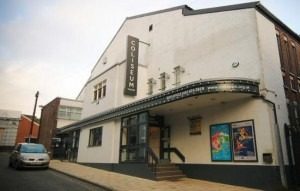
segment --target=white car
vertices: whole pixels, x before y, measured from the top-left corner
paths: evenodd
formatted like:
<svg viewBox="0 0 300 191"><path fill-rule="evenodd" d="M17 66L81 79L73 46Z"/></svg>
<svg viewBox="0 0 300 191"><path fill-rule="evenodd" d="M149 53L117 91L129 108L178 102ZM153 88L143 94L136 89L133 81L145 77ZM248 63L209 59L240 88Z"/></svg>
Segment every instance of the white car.
<svg viewBox="0 0 300 191"><path fill-rule="evenodd" d="M50 159L49 154L45 148L42 144L28 143L19 143L15 148L11 154L9 158L9 166L16 168L14 169L27 168L43 168L47 169L49 165Z"/></svg>

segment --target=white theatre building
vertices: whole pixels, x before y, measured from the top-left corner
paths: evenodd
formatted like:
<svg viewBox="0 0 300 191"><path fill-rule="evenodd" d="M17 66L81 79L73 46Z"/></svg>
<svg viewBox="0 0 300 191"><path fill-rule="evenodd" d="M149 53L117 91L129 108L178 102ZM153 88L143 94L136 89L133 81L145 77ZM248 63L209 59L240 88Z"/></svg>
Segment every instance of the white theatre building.
<svg viewBox="0 0 300 191"><path fill-rule="evenodd" d="M95 167L145 178L161 180L171 178L187 177L272 190L296 182L299 177L295 172L299 164L299 157L291 143L293 139L287 139L286 132L291 126L287 103L298 103L296 98L291 102L287 95L290 89L294 87L298 97L298 86L287 85L282 78L294 74L293 82L297 83L297 72L283 70L285 56L280 47L280 35L285 34L287 39L292 41L296 56L293 62L300 64L300 37L257 2L222 7L194 10L186 5L126 18L124 22L93 68L90 77L77 98L83 101L82 120L62 128L60 133L80 132L77 162ZM162 171L163 164L174 170Z"/></svg>

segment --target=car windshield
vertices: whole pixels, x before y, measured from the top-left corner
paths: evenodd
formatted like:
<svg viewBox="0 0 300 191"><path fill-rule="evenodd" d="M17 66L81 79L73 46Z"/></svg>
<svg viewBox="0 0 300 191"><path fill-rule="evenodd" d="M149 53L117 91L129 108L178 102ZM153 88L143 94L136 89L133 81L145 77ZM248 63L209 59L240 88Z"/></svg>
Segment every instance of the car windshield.
<svg viewBox="0 0 300 191"><path fill-rule="evenodd" d="M46 150L44 146L40 144L25 144L27 145L22 145L21 149L20 150L21 153L46 153Z"/></svg>

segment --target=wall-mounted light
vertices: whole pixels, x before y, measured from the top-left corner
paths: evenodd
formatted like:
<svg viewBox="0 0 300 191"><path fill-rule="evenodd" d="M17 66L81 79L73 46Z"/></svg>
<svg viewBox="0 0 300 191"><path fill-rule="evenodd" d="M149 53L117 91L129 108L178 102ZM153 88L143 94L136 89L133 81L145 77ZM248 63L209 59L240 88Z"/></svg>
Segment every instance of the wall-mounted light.
<svg viewBox="0 0 300 191"><path fill-rule="evenodd" d="M239 66L239 62L233 62L232 65L233 68L237 68Z"/></svg>

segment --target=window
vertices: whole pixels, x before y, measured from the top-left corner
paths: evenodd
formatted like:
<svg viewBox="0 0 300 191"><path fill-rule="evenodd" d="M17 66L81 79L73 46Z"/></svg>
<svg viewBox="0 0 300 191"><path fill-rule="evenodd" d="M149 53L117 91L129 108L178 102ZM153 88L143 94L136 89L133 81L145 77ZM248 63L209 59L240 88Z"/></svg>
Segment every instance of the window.
<svg viewBox="0 0 300 191"><path fill-rule="evenodd" d="M162 90L162 91L166 89L166 81L168 78L168 77L167 73L164 72L160 74L160 78L159 78L161 82L161 86L160 90Z"/></svg>
<svg viewBox="0 0 300 191"><path fill-rule="evenodd" d="M123 162L131 162L129 161L141 162L146 160L147 135L148 127L148 113L144 112L146 113L142 113L135 115L130 116L122 119L121 134L121 144L120 161Z"/></svg>
<svg viewBox="0 0 300 191"><path fill-rule="evenodd" d="M289 56L290 68L289 72L294 73L292 74L297 74L296 65L297 67L295 54L294 48L295 49L294 43L289 43L289 45L288 43L289 47L288 51L289 49L289 54L288 54Z"/></svg>
<svg viewBox="0 0 300 191"><path fill-rule="evenodd" d="M94 91L93 101L97 101L105 97L106 95L106 80L103 81L94 86L94 90L93 93Z"/></svg>
<svg viewBox="0 0 300 191"><path fill-rule="evenodd" d="M292 53L293 57L292 55L293 59L293 62L295 63L293 63L295 67L295 70L297 70L297 66L298 68L298 75L300 75L300 67L298 65L299 63L298 62L298 58L297 51L295 45L296 44L292 44ZM295 74L297 72L295 71L294 71Z"/></svg>
<svg viewBox="0 0 300 191"><path fill-rule="evenodd" d="M296 86L295 81L293 76L288 77L290 78L290 86L292 90L296 90Z"/></svg>
<svg viewBox="0 0 300 191"><path fill-rule="evenodd" d="M107 58L106 56L103 60L102 64L105 65L107 64Z"/></svg>
<svg viewBox="0 0 300 191"><path fill-rule="evenodd" d="M102 83L98 84L97 89L98 87L98 99L101 99L102 95Z"/></svg>
<svg viewBox="0 0 300 191"><path fill-rule="evenodd" d="M59 106L58 113L58 118L62 119L73 120L80 120L81 118L81 116L82 108L77 107L73 107L65 106L61 105L63 106Z"/></svg>
<svg viewBox="0 0 300 191"><path fill-rule="evenodd" d="M180 74L184 72L184 69L180 66L178 66L174 68L174 72L173 72L175 77L175 81L173 85L177 86L176 87L180 85Z"/></svg>
<svg viewBox="0 0 300 191"><path fill-rule="evenodd" d="M102 127L98 127L96 128L90 129L89 142L88 146L101 146L102 144Z"/></svg>
<svg viewBox="0 0 300 191"><path fill-rule="evenodd" d="M280 62L282 69L284 66L283 62L282 47L281 40L279 34L279 32L276 34L277 40L278 49L280 58Z"/></svg>
<svg viewBox="0 0 300 191"><path fill-rule="evenodd" d="M153 78L149 78L151 79L148 79L148 84L147 82L148 86L148 95L152 95L153 93L153 87L156 83L154 79Z"/></svg>
<svg viewBox="0 0 300 191"><path fill-rule="evenodd" d="M289 46L289 42L288 42L286 37L284 37L284 46L285 58L285 62L289 68L289 71L292 72L294 70L293 67L291 60L290 50Z"/></svg>
<svg viewBox="0 0 300 191"><path fill-rule="evenodd" d="M102 82L102 97L105 97L106 95L106 80Z"/></svg>
<svg viewBox="0 0 300 191"><path fill-rule="evenodd" d="M96 101L98 97L97 94L98 96L98 91L97 86L94 86L94 95L93 100Z"/></svg>
<svg viewBox="0 0 300 191"><path fill-rule="evenodd" d="M153 24L149 25L149 31L150 33L153 29L153 25L151 25Z"/></svg>

